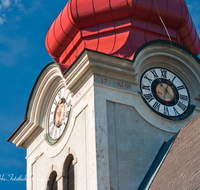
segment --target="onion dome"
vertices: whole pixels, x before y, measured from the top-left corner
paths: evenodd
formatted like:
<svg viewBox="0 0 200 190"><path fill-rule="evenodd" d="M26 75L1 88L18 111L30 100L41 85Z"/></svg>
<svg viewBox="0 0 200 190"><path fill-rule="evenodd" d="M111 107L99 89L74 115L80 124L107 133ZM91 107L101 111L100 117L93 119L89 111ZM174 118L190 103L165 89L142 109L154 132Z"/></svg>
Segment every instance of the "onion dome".
<svg viewBox="0 0 200 190"><path fill-rule="evenodd" d="M69 1L52 24L49 29L46 36L45 43L47 51L60 66L63 73L70 65L71 65L84 48L90 49L115 56L131 60L133 59L134 54L139 47L145 43L154 40L169 40L167 33L159 17L159 14L168 31L172 41L181 45L188 49L195 54L198 55L200 51L200 43L198 35L184 0L155 0L157 8L153 0L88 0L69 0Z"/></svg>

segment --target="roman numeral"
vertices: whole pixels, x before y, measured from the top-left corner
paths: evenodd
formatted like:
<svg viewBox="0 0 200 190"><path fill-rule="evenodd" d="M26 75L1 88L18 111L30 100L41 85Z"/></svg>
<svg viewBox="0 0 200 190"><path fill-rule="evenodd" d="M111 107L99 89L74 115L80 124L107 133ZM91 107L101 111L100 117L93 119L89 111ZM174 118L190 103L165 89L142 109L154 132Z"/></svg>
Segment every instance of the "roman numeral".
<svg viewBox="0 0 200 190"><path fill-rule="evenodd" d="M169 111L168 107L164 106L164 115L168 115L169 117Z"/></svg>
<svg viewBox="0 0 200 190"><path fill-rule="evenodd" d="M146 79L151 83L152 81L152 79L148 78L145 74L144 77Z"/></svg>
<svg viewBox="0 0 200 190"><path fill-rule="evenodd" d="M55 130L54 135L54 139L58 138L57 137L57 130Z"/></svg>
<svg viewBox="0 0 200 190"><path fill-rule="evenodd" d="M65 118L68 118L69 117L69 113L71 112L68 111L66 112L65 113Z"/></svg>
<svg viewBox="0 0 200 190"><path fill-rule="evenodd" d="M51 122L50 121L49 126L53 125L53 122Z"/></svg>
<svg viewBox="0 0 200 190"><path fill-rule="evenodd" d="M187 101L188 101L188 96L180 94L180 99Z"/></svg>
<svg viewBox="0 0 200 190"><path fill-rule="evenodd" d="M185 87L186 86L182 85L178 87L177 86L177 90L185 89Z"/></svg>
<svg viewBox="0 0 200 190"><path fill-rule="evenodd" d="M143 94L143 95L148 102L151 102L154 98L151 93L149 94Z"/></svg>
<svg viewBox="0 0 200 190"><path fill-rule="evenodd" d="M173 107L174 111L174 112L176 116L180 114L179 113L176 109L177 108Z"/></svg>
<svg viewBox="0 0 200 190"><path fill-rule="evenodd" d="M142 89L147 90L151 91L150 90L150 86L146 86L142 84Z"/></svg>
<svg viewBox="0 0 200 190"><path fill-rule="evenodd" d="M67 107L71 106L71 100L67 103Z"/></svg>
<svg viewBox="0 0 200 190"><path fill-rule="evenodd" d="M61 135L61 128L59 128L58 131L58 137L62 136Z"/></svg>
<svg viewBox="0 0 200 190"><path fill-rule="evenodd" d="M51 137L53 134L54 128L53 126L50 132L49 133Z"/></svg>
<svg viewBox="0 0 200 190"><path fill-rule="evenodd" d="M61 97L61 91L59 91L58 94L59 100Z"/></svg>
<svg viewBox="0 0 200 190"><path fill-rule="evenodd" d="M171 82L173 83L173 82L176 78L176 77L175 75Z"/></svg>
<svg viewBox="0 0 200 190"><path fill-rule="evenodd" d="M167 78L167 71L163 69L159 69L161 70L161 77L166 78Z"/></svg>
<svg viewBox="0 0 200 190"><path fill-rule="evenodd" d="M154 76L154 78L158 78L158 76L155 70L151 70L151 72Z"/></svg>
<svg viewBox="0 0 200 190"><path fill-rule="evenodd" d="M155 103L153 106L154 109L159 112L160 107L160 103L156 102Z"/></svg>
<svg viewBox="0 0 200 190"><path fill-rule="evenodd" d="M184 112L187 107L186 104L185 106L182 102L180 102L176 105L179 106Z"/></svg>
<svg viewBox="0 0 200 190"><path fill-rule="evenodd" d="M53 103L56 105L57 105L57 103L56 98Z"/></svg>

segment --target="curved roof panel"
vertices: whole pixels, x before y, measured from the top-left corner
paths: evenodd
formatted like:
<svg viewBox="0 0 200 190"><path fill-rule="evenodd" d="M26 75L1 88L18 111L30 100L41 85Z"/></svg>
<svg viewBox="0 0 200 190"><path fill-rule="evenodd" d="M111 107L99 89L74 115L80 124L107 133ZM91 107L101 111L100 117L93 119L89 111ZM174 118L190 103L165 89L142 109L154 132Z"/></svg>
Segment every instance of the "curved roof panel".
<svg viewBox="0 0 200 190"><path fill-rule="evenodd" d="M68 68L83 49L86 48L124 58L128 59L132 59L136 50L145 43L152 40L169 39L159 16L160 15L167 28L173 42L175 42L185 47L197 55L199 54L200 48L199 38L184 0L156 0L159 13L157 11L154 1L144 0L69 0L69 1L52 24L47 33L45 43L48 52L60 66L63 73Z"/></svg>

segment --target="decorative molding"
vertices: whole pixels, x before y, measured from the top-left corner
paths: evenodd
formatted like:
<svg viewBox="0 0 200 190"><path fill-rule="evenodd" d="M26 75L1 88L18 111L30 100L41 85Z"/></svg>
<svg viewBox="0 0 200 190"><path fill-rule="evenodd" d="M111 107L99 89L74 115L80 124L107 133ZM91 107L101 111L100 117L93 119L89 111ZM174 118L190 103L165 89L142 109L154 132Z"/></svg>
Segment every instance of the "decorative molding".
<svg viewBox="0 0 200 190"><path fill-rule="evenodd" d="M64 78L57 64L53 63L47 65L40 74L37 79L30 96L24 121L8 140L9 141L15 143L17 146L25 148L36 138L30 135L36 130L42 131L47 124L48 113L47 113L53 97L59 89L64 85L76 95L89 79L94 78L90 81L91 89L96 76L103 77L108 76L113 81L117 80L126 85L135 86L134 93L139 92L138 84L141 76L144 71L150 68L158 66L171 70L181 78L188 88L191 96L191 104L195 104L200 98L200 81L199 60L195 55L191 54L179 45L172 43L172 45L168 43L164 43L165 41L154 42L145 44L138 51L133 61L123 59L86 49L64 74ZM73 98L74 104L77 104L75 98ZM86 89L83 93L87 93Z"/></svg>
<svg viewBox="0 0 200 190"><path fill-rule="evenodd" d="M46 66L42 71L38 77L35 83L28 101L25 117L24 121L22 123L14 133L9 137L8 141L13 142L17 146L25 148L37 137L32 135L36 130L41 131L44 129L44 123L46 111L50 100L54 93L55 89L59 88L61 85L65 85L65 81L61 72L57 64L53 63L51 63ZM27 142L29 143L24 143Z"/></svg>

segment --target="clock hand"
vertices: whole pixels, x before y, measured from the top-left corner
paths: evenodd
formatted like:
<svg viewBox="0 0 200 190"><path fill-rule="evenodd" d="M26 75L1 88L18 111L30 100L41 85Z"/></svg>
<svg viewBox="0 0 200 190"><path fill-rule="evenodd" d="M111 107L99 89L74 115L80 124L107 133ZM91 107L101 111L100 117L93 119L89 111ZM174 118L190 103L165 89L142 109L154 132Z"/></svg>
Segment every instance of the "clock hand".
<svg viewBox="0 0 200 190"><path fill-rule="evenodd" d="M167 91L168 85L165 90L164 96L164 100L166 95L168 91L168 89Z"/></svg>
<svg viewBox="0 0 200 190"><path fill-rule="evenodd" d="M60 97L59 104L59 106L62 102L62 99Z"/></svg>
<svg viewBox="0 0 200 190"><path fill-rule="evenodd" d="M164 84L160 84L161 87L165 90L164 95L164 100L166 96L166 94L169 94L170 98L173 98L173 96L169 93L168 88L168 84L166 88L162 85Z"/></svg>
<svg viewBox="0 0 200 190"><path fill-rule="evenodd" d="M59 109L58 116L62 115L61 114L61 111Z"/></svg>
<svg viewBox="0 0 200 190"><path fill-rule="evenodd" d="M166 91L170 96L172 99L173 97L168 91L167 89Z"/></svg>
<svg viewBox="0 0 200 190"><path fill-rule="evenodd" d="M167 88L164 87L162 83L160 83L160 85L164 90L164 100L166 95L167 91Z"/></svg>
<svg viewBox="0 0 200 190"><path fill-rule="evenodd" d="M167 93L166 88L164 94L164 100L165 98Z"/></svg>
<svg viewBox="0 0 200 190"><path fill-rule="evenodd" d="M169 94L172 99L174 96L170 94L168 90L168 86L172 84L173 83L169 80L167 80L166 83L168 84L166 90L168 94ZM173 90L173 87L172 88Z"/></svg>
<svg viewBox="0 0 200 190"><path fill-rule="evenodd" d="M166 91L168 91L167 88L168 90L168 85L166 88Z"/></svg>

